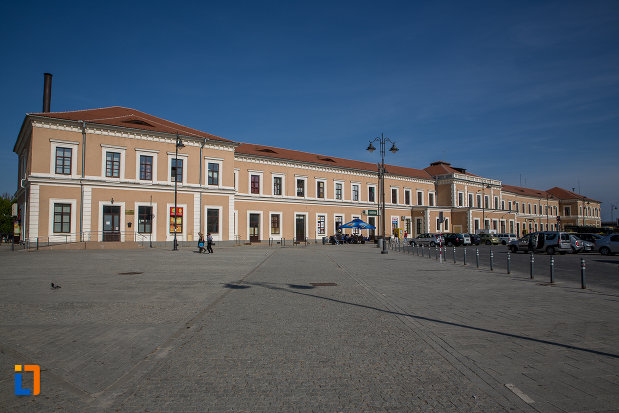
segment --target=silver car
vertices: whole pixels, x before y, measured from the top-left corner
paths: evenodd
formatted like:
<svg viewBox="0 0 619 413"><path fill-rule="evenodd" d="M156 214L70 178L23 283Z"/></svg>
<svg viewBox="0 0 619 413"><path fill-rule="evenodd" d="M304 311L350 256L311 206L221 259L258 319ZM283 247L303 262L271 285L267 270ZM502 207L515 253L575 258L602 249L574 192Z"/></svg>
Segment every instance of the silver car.
<svg viewBox="0 0 619 413"><path fill-rule="evenodd" d="M605 255L611 255L615 253L619 252L619 234L611 234L596 241L596 247L600 253L600 254Z"/></svg>
<svg viewBox="0 0 619 413"><path fill-rule="evenodd" d="M420 234L415 238L413 238L410 242L411 245L425 245L433 247L437 245L441 245L444 244L444 240L441 234L423 233L425 234Z"/></svg>
<svg viewBox="0 0 619 413"><path fill-rule="evenodd" d="M571 245L570 234L564 232L547 231L543 232L537 232L525 235L525 236L515 241L512 241L507 245L511 252L516 253L519 251L530 252L545 252L549 255L553 255L557 252L564 254L572 251Z"/></svg>
<svg viewBox="0 0 619 413"><path fill-rule="evenodd" d="M589 252L593 251L595 246L593 243L583 240L576 234L572 234L570 237L571 248L573 253L585 252Z"/></svg>
<svg viewBox="0 0 619 413"><path fill-rule="evenodd" d="M513 241L517 240L517 238L516 234L510 233L501 233L496 236L501 240L502 245L506 245Z"/></svg>

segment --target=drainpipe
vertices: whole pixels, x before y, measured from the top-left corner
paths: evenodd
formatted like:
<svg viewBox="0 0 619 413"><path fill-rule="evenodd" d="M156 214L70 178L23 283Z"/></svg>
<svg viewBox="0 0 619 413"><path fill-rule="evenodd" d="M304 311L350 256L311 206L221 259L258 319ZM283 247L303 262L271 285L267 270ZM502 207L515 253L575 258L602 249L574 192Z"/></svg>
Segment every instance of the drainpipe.
<svg viewBox="0 0 619 413"><path fill-rule="evenodd" d="M200 168L199 183L200 187L199 198L199 228L200 233L203 229L202 224L202 187L203 171L202 167L203 163L203 149L206 143L206 138L203 138L203 140L200 147Z"/></svg>
<svg viewBox="0 0 619 413"><path fill-rule="evenodd" d="M80 191L81 192L80 199L80 236L79 238L80 242L83 241L83 229L84 207L84 190L83 181L85 177L85 150L86 136L85 121L81 121L82 127L82 157L81 168Z"/></svg>

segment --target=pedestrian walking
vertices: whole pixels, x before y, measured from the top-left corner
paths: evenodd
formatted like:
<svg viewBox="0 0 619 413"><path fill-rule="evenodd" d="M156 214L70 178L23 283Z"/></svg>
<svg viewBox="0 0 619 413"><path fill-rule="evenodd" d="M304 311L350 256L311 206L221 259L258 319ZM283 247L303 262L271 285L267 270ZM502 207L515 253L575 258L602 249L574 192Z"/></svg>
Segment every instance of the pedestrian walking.
<svg viewBox="0 0 619 413"><path fill-rule="evenodd" d="M213 238L210 232L208 233L207 234L207 252L209 253L213 253L213 249L212 246L213 242Z"/></svg>
<svg viewBox="0 0 619 413"><path fill-rule="evenodd" d="M199 253L202 253L206 251L205 244L204 235L200 232L198 233L199 237L198 243Z"/></svg>

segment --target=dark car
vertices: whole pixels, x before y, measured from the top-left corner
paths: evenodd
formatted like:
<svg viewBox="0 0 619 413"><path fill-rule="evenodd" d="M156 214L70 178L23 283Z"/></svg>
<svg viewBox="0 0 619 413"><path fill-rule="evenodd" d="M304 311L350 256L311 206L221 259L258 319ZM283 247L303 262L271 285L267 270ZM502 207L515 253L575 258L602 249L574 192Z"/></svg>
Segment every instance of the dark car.
<svg viewBox="0 0 619 413"><path fill-rule="evenodd" d="M596 241L601 239L604 237L602 236L597 234L589 233L576 233L578 234L573 234L575 235L579 238L585 241L591 242L595 244Z"/></svg>
<svg viewBox="0 0 619 413"><path fill-rule="evenodd" d="M465 242L465 238L464 234L458 233L448 233L444 235L444 241L446 246L459 246L464 244Z"/></svg>
<svg viewBox="0 0 619 413"><path fill-rule="evenodd" d="M479 235L475 234L468 234L471 240L471 245L480 245L481 241Z"/></svg>

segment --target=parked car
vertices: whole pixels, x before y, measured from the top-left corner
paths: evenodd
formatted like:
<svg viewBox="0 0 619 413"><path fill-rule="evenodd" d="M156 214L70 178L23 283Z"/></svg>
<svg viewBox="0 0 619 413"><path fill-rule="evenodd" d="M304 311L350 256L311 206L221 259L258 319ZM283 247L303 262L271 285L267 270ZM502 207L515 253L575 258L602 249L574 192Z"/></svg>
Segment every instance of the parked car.
<svg viewBox="0 0 619 413"><path fill-rule="evenodd" d="M497 245L501 243L500 239L495 235L494 234L484 233L480 233L479 235L480 239L480 243L487 245Z"/></svg>
<svg viewBox="0 0 619 413"><path fill-rule="evenodd" d="M594 245L596 241L603 238L603 236L598 234L590 233L576 233L578 234L573 234L579 237L580 239L593 243Z"/></svg>
<svg viewBox="0 0 619 413"><path fill-rule="evenodd" d="M599 252L603 255L611 255L615 253L619 252L619 234L615 233L616 234L611 234L596 241L595 245Z"/></svg>
<svg viewBox="0 0 619 413"><path fill-rule="evenodd" d="M528 251L539 252L545 252L549 255L553 255L557 252L564 254L572 251L572 247L571 243L570 234L565 232L549 231L543 232L535 232L527 235L515 241L511 241L508 246L511 252L516 253L519 251L530 252Z"/></svg>
<svg viewBox="0 0 619 413"><path fill-rule="evenodd" d="M470 233L466 235L469 235L471 241L471 245L480 245L481 241L479 235L475 234L472 234Z"/></svg>
<svg viewBox="0 0 619 413"><path fill-rule="evenodd" d="M448 233L444 235L445 246L453 246L468 245L472 242L468 234L456 233Z"/></svg>
<svg viewBox="0 0 619 413"><path fill-rule="evenodd" d="M497 236L500 240L502 245L506 245L510 243L512 241L517 240L517 238L516 234L510 233L499 233L501 234L497 234Z"/></svg>
<svg viewBox="0 0 619 413"><path fill-rule="evenodd" d="M420 234L414 238L410 240L410 245L425 245L433 247L440 244L444 244L444 240L441 234L423 233L425 234Z"/></svg>
<svg viewBox="0 0 619 413"><path fill-rule="evenodd" d="M584 240L579 237L579 234L571 234L570 239L573 253L584 252L592 252L595 248L595 244Z"/></svg>

